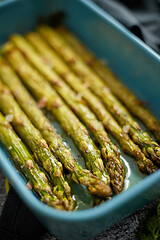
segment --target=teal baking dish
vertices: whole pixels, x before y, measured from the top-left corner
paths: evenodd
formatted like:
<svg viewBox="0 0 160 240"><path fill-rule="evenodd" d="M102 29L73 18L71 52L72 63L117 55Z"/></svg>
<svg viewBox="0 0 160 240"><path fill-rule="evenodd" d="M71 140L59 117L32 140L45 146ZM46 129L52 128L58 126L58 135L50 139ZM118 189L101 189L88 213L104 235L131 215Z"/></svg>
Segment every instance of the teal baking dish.
<svg viewBox="0 0 160 240"><path fill-rule="evenodd" d="M50 15L59 11L64 11L66 15L65 24L81 39L101 58L107 60L109 66L119 77L139 98L147 103L149 109L155 114L157 118L160 118L160 59L158 55L111 17L89 0L11 0L0 3L0 46L7 40L8 36L14 32L24 33L35 28L41 18L45 19ZM27 189L26 184L23 178L13 166L2 146L0 146L0 167L12 184L19 195L31 210L48 230L60 238L73 240L76 239L89 239L122 219L160 194L160 170L149 176L140 173L134 160L130 157L122 153L123 160L126 166L127 175L125 185L125 191L101 205L94 208L89 208L90 204L87 209L71 212L62 212L51 208L40 202L36 196L32 192ZM80 196L84 191L77 187Z"/></svg>

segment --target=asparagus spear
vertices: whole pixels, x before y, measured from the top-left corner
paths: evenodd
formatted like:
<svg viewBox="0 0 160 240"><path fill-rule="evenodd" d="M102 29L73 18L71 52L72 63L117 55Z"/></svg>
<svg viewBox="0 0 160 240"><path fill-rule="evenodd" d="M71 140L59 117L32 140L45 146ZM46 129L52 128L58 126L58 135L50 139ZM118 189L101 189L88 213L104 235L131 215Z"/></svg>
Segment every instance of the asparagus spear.
<svg viewBox="0 0 160 240"><path fill-rule="evenodd" d="M30 148L38 162L39 159L43 165L44 168L50 175L54 185L53 193L62 201L64 205L66 210L73 210L74 206L74 202L72 198L71 197L71 190L68 184L65 180L63 176L62 169L62 165L54 156L50 151L46 142L41 136L39 131L35 128L27 117L20 108L18 104L17 104L8 88L0 81L0 109L3 114L10 116L12 116L11 122L14 127L18 133Z"/></svg>
<svg viewBox="0 0 160 240"><path fill-rule="evenodd" d="M111 183L115 192L118 193L123 190L125 174L124 167L119 154L117 147L112 143L104 129L102 123L98 121L96 117L90 110L86 105L65 82L63 82L61 78L51 69L45 64L31 46L26 42L24 38L18 35L14 35L14 40L17 44L22 52L33 64L45 77L53 86L56 90L67 103L70 107L75 113L90 130L93 134L96 140L101 146L101 152L103 157L107 164L107 169L109 173L111 179Z"/></svg>
<svg viewBox="0 0 160 240"><path fill-rule="evenodd" d="M42 34L52 47L54 47L58 52L83 81L87 83L94 93L102 99L108 109L117 120L121 126L128 130L128 132L131 136L134 142L139 145L146 156L151 158L160 165L160 147L157 143L152 140L148 134L142 130L138 124L132 117L125 107L114 97L110 90L99 76L90 69L80 57L61 36L54 30L47 26L43 26L39 28L39 32Z"/></svg>
<svg viewBox="0 0 160 240"><path fill-rule="evenodd" d="M28 182L28 186L36 191L40 197L42 202L43 202L49 205L58 209L63 210L63 205L61 201L54 195L53 194L51 189L48 183L48 181L44 173L39 169L34 160L30 154L25 146L20 139L15 133L10 125L0 111L0 140L4 145L7 149L12 157L14 163L17 168L23 173L26 178Z"/></svg>
<svg viewBox="0 0 160 240"><path fill-rule="evenodd" d="M137 163L140 169L141 170L149 173L153 172L157 169L151 161L144 156L138 146L134 144L128 136L122 129L114 119L95 95L85 87L83 83L81 83L77 77L68 67L63 61L54 51L54 50L49 47L37 33L31 33L33 34L28 34L27 37L41 54L42 59L44 62L46 64L55 70L59 75L63 76L63 77L70 86L85 99L92 110L96 115L98 119L102 122L106 129L111 132L121 145L123 150L127 153L133 156L137 159Z"/></svg>
<svg viewBox="0 0 160 240"><path fill-rule="evenodd" d="M93 68L96 73L106 82L108 86L116 97L125 104L127 108L147 126L149 130L153 132L159 142L160 142L160 124L158 120L147 110L140 100L139 101L130 90L121 82L119 80L104 63L97 59L95 55L74 35L64 27L62 26L61 26L57 28L58 32L62 34L63 36L77 53L79 54L86 63L88 65Z"/></svg>
<svg viewBox="0 0 160 240"><path fill-rule="evenodd" d="M39 103L44 105L49 110L50 110L60 123L64 129L73 139L76 145L83 155L86 161L86 165L97 177L104 181L101 181L96 178L96 180L92 179L90 182L86 180L86 184L92 193L94 193L97 195L106 197L112 195L111 189L109 185L110 180L108 175L104 167L103 162L100 155L100 152L94 144L89 136L87 129L85 128L72 112L64 103L58 95L50 85L46 82L42 76L27 63L22 55L14 46L10 41L3 47L3 52L13 67L19 74L25 83L32 92L40 101ZM93 185L90 186L91 182ZM75 166L70 166L73 168Z"/></svg>

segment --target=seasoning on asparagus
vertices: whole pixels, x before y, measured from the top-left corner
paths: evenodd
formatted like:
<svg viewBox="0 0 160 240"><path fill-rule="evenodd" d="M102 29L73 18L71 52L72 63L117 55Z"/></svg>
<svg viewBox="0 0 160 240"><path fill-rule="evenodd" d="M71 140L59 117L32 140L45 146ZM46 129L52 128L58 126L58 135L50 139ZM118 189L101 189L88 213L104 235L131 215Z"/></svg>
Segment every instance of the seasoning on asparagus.
<svg viewBox="0 0 160 240"><path fill-rule="evenodd" d="M150 160L146 158L137 145L134 144L128 136L122 129L106 109L99 99L88 89L86 87L83 83L81 83L77 77L69 68L60 57L56 54L54 50L49 47L38 34L37 32L33 34L28 34L27 37L32 43L35 42L34 46L35 46L37 50L41 53L41 56L45 64L46 64L55 70L58 74L62 76L69 85L80 95L85 99L92 110L96 115L98 119L102 122L106 129L111 132L121 145L123 150L127 153L133 156L137 159L137 164L141 171L150 173L154 172L157 168ZM36 39L34 38L36 33Z"/></svg>
<svg viewBox="0 0 160 240"><path fill-rule="evenodd" d="M73 113L65 104L59 96L49 84L45 80L39 73L30 66L22 55L14 46L10 41L3 47L3 52L13 67L19 74L25 83L32 92L39 100L41 105L48 108L57 119L60 123L64 129L73 139L76 145L83 155L84 156L87 168L91 170L92 173L102 180L96 185L89 187L94 191L100 196L108 197L113 194L109 185L110 179L104 167L103 162L100 155L100 152L95 145L91 139L86 128L83 125Z"/></svg>
<svg viewBox="0 0 160 240"><path fill-rule="evenodd" d="M123 190L124 183L125 173L124 167L119 154L117 147L112 143L104 129L102 123L98 121L96 117L81 99L79 95L77 96L75 92L51 69L44 63L40 57L34 50L25 40L24 38L18 35L15 35L12 37L21 51L32 63L45 77L53 86L56 90L67 103L70 107L75 113L90 130L98 143L100 144L101 148L101 152L104 159L111 179L111 183L114 190L117 194Z"/></svg>
<svg viewBox="0 0 160 240"><path fill-rule="evenodd" d="M61 201L54 195L53 194L51 189L48 183L48 181L45 175L39 168L25 146L20 139L16 134L9 123L2 114L0 111L0 140L6 148L12 157L14 163L17 169L23 173L28 182L27 186L29 186L31 190L32 188L37 192L40 197L41 201L52 207L55 207L56 209L63 210L63 205Z"/></svg>
<svg viewBox="0 0 160 240"><path fill-rule="evenodd" d="M153 141L147 133L143 131L138 124L132 117L125 107L114 97L110 90L99 76L90 69L80 57L61 36L59 33L47 26L43 26L39 28L39 32L42 34L52 47L54 47L76 73L80 77L83 82L87 83L94 93L102 99L108 109L117 120L120 124L131 136L134 142L139 145L146 156L151 158L159 164L160 164L160 147L157 143Z"/></svg>
<svg viewBox="0 0 160 240"><path fill-rule="evenodd" d="M142 103L142 101L138 100L134 94L121 82L119 80L103 62L97 59L95 55L74 35L67 29L63 26L59 26L57 29L59 33L61 33L63 36L77 53L79 54L86 63L88 65L105 81L110 89L113 93L119 100L123 102L130 111L133 114L141 120L147 126L149 130L153 132L159 142L160 142L160 124L158 120L148 111Z"/></svg>
<svg viewBox="0 0 160 240"><path fill-rule="evenodd" d="M73 210L74 206L74 201L71 196L71 191L70 187L63 177L62 165L54 156L50 151L46 142L41 136L40 132L35 128L27 117L23 112L11 94L8 88L0 81L0 111L4 114L8 116L12 116L11 122L15 129L18 134L20 135L23 140L29 147L33 153L37 161L41 161L45 170L50 174L54 186L53 191L56 196L62 201L64 205L66 210Z"/></svg>

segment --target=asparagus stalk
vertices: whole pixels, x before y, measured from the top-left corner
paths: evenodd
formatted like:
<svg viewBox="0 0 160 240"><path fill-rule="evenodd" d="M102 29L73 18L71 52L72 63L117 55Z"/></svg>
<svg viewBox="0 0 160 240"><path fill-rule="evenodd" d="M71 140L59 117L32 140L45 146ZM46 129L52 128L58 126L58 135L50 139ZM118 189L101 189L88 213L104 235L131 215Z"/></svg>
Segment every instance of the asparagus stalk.
<svg viewBox="0 0 160 240"><path fill-rule="evenodd" d="M46 142L41 136L39 131L35 128L27 117L20 108L14 99L9 90L1 81L0 84L0 109L2 113L8 116L11 116L11 120L12 124L17 132L26 143L34 154L37 161L40 160L43 165L44 169L49 173L53 182L54 187L53 191L56 196L62 201L64 205L66 210L73 210L74 206L74 202L71 196L71 190L68 184L65 180L63 176L62 169L62 165L54 156L50 151Z"/></svg>
<svg viewBox="0 0 160 240"><path fill-rule="evenodd" d="M61 36L59 33L47 26L43 26L39 28L39 32L42 34L52 47L54 47L70 66L77 74L82 80L82 81L87 83L94 93L102 99L108 109L117 120L121 126L128 130L128 132L131 136L134 142L139 145L146 156L151 158L160 165L160 147L157 143L153 141L147 133L143 131L138 124L132 117L125 107L114 97L110 90L99 76L90 69L80 57Z"/></svg>
<svg viewBox="0 0 160 240"><path fill-rule="evenodd" d="M149 130L153 132L159 142L160 142L160 124L158 120L147 110L140 100L139 101L130 90L121 82L119 80L104 63L97 59L95 55L75 36L63 26L61 26L57 28L57 29L68 42L72 47L80 56L85 62L88 65L105 81L110 89L113 93L119 100L123 102L123 103L130 111L133 114L137 117L147 126Z"/></svg>
<svg viewBox="0 0 160 240"><path fill-rule="evenodd" d="M0 140L4 145L5 146L12 157L14 163L17 169L21 171L24 175L28 182L28 184L27 185L34 189L37 192L41 199L41 201L57 209L63 210L63 205L61 201L54 195L53 194L51 189L48 183L48 181L45 175L39 168L25 146L20 139L13 130L11 126L4 117L0 111Z"/></svg>
<svg viewBox="0 0 160 240"><path fill-rule="evenodd" d="M109 173L111 179L111 183L115 192L118 193L123 190L124 183L125 173L124 167L119 154L117 147L112 143L104 129L102 123L98 121L96 117L90 110L86 105L66 83L51 69L42 61L40 57L34 50L25 40L24 38L18 35L14 35L14 40L22 52L32 63L45 77L53 86L56 90L66 102L75 113L90 130L98 143L101 147L101 152L104 159L107 165L107 169ZM40 43L40 48L42 47Z"/></svg>
<svg viewBox="0 0 160 240"><path fill-rule="evenodd" d="M10 41L3 48L3 52L13 67L18 73L21 77L30 90L31 90L35 97L39 99L40 103L44 105L48 110L50 110L60 123L64 129L73 139L76 145L83 155L86 161L86 165L93 173L95 175L103 181L101 181L96 178L89 181L88 178L88 184L86 178L83 180L86 180L85 184L87 185L91 192L97 195L105 197L112 195L111 189L109 185L110 180L108 174L104 168L103 162L100 155L100 152L94 144L89 136L87 129L85 128L72 112L64 103L58 95L54 90L44 79L39 73L30 66L22 55L14 46ZM75 166L70 165L76 172ZM81 181L83 181L82 177Z"/></svg>
<svg viewBox="0 0 160 240"><path fill-rule="evenodd" d="M54 50L49 47L43 40L38 33L31 33L27 35L27 38L34 46L40 53L41 57L45 64L48 64L49 67L54 69L58 74L62 76L69 85L81 96L85 99L92 110L96 115L98 119L102 122L105 128L118 140L121 145L123 150L127 153L133 156L137 159L137 163L140 169L144 172L152 173L157 169L151 161L144 156L138 146L134 144L128 136L122 129L114 119L95 95L81 83L77 77L69 68L60 57L56 54Z"/></svg>

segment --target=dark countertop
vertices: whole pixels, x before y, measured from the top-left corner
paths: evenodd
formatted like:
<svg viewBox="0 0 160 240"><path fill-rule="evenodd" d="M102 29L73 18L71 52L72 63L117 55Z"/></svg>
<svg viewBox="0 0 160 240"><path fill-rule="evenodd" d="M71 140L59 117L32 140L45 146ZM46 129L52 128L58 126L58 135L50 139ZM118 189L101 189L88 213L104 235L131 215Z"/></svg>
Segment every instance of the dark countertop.
<svg viewBox="0 0 160 240"><path fill-rule="evenodd" d="M160 199L160 197L159 197L148 204L128 217L124 219L124 220L102 233L92 240L138 240L138 238L136 236L136 232L139 226L141 221L145 218L146 214L153 211L157 205L157 204ZM1 213L6 196L5 187L5 180L4 176L0 170L0 215ZM57 238L52 235L48 233L46 233L45 236L42 237L41 240L58 240Z"/></svg>

